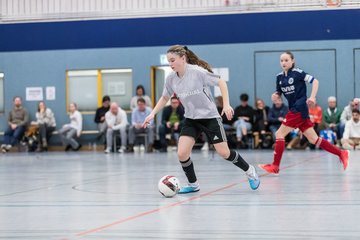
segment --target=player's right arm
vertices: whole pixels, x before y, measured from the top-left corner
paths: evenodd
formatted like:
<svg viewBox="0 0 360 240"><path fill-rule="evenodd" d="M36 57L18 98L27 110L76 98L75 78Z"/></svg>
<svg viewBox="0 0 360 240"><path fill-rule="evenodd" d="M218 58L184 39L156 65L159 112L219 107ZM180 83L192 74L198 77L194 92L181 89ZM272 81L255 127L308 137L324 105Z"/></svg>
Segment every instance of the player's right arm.
<svg viewBox="0 0 360 240"><path fill-rule="evenodd" d="M159 100L154 108L151 113L147 116L142 125L143 128L146 128L149 123L150 125L151 120L153 120L155 116L166 104L169 100L170 98L167 96L162 96Z"/></svg>
<svg viewBox="0 0 360 240"><path fill-rule="evenodd" d="M276 87L276 91L272 94L271 99L274 104L275 102L280 100L282 92L281 93L281 89L278 78L277 76Z"/></svg>

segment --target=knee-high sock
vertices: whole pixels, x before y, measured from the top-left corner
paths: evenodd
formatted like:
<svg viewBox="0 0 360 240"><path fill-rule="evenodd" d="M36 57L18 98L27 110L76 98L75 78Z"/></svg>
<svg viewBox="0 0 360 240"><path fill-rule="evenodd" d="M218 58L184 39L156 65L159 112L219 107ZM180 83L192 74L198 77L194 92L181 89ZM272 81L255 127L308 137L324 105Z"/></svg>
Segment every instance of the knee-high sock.
<svg viewBox="0 0 360 240"><path fill-rule="evenodd" d="M282 138L278 138L277 140L276 138L274 150L274 155L273 164L277 166L280 166L280 164L285 147L285 140Z"/></svg>
<svg viewBox="0 0 360 240"><path fill-rule="evenodd" d="M327 151L338 156L342 155L341 154L341 150L339 148L325 140L320 137L319 136L315 143L316 145L320 147L326 151Z"/></svg>
<svg viewBox="0 0 360 240"><path fill-rule="evenodd" d="M230 161L235 165L240 168L244 171L247 171L249 168L249 164L241 157L239 153L233 150L230 150L230 155L226 160Z"/></svg>
<svg viewBox="0 0 360 240"><path fill-rule="evenodd" d="M193 163L190 158L184 162L180 162L184 171L189 183L195 183L197 180L194 169L194 167Z"/></svg>

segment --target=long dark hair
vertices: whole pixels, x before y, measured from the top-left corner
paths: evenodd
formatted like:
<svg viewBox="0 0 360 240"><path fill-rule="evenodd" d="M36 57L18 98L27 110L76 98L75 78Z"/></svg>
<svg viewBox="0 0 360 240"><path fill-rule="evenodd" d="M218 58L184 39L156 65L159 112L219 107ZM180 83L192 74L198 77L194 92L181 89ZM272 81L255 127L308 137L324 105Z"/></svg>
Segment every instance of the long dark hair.
<svg viewBox="0 0 360 240"><path fill-rule="evenodd" d="M186 57L186 62L190 64L197 65L203 68L212 73L213 73L211 66L205 61L201 59L193 52L186 46L178 45L173 45L175 46L171 46L168 50L167 53L172 53L176 54L181 57L184 56Z"/></svg>
<svg viewBox="0 0 360 240"><path fill-rule="evenodd" d="M136 88L136 93L135 93L137 96L137 90L141 89L143 93L143 96L147 95L145 93L145 89L143 85L138 85Z"/></svg>
<svg viewBox="0 0 360 240"><path fill-rule="evenodd" d="M40 112L40 103L43 103L46 111L46 105L44 101L40 101L39 100L38 105L37 111Z"/></svg>

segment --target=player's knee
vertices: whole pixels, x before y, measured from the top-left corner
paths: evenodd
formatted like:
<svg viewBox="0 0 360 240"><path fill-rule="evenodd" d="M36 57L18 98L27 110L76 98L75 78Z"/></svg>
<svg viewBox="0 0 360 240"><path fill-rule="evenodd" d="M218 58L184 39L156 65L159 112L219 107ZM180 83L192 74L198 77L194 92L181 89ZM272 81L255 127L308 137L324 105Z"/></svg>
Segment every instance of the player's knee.
<svg viewBox="0 0 360 240"><path fill-rule="evenodd" d="M177 153L178 155L178 159L181 161L187 161L185 160L189 159L190 155L190 152L186 150L180 149L179 148Z"/></svg>
<svg viewBox="0 0 360 240"><path fill-rule="evenodd" d="M227 148L223 148L225 149L218 149L217 152L222 158L227 159L230 155L230 150Z"/></svg>
<svg viewBox="0 0 360 240"><path fill-rule="evenodd" d="M281 139L285 137L282 132L281 133L278 129L278 132L277 130L275 134L276 138L277 139Z"/></svg>
<svg viewBox="0 0 360 240"><path fill-rule="evenodd" d="M308 139L309 143L314 144L316 144L318 137L317 136L315 137L309 137Z"/></svg>

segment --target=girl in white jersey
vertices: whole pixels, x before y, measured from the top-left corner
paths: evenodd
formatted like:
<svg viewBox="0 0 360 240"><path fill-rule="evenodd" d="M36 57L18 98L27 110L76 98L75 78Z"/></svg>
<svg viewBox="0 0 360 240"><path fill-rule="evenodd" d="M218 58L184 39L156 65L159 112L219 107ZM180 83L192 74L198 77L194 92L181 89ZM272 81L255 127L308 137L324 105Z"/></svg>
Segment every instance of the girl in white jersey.
<svg viewBox="0 0 360 240"><path fill-rule="evenodd" d="M154 117L165 105L173 94L176 93L185 108L185 122L180 134L178 145L178 157L189 183L187 186L181 188L179 193L187 193L200 191L200 187L195 174L193 163L190 158L191 152L197 138L203 131L206 134L210 142L214 145L215 149L221 156L246 172L250 186L254 191L259 187L260 182L254 166L250 165L235 151L228 148L225 132L222 122L221 117L218 112L210 91L210 86L218 85L220 89L223 99L223 110L221 114L225 114L228 119L232 119L233 115L233 110L229 103L228 89L225 81L220 79L218 75L213 74L211 68L208 63L200 59L190 50L185 46L176 45L169 48L167 52L167 59L173 71L167 78L165 84L162 96L150 114L145 120L143 126L146 127Z"/></svg>

